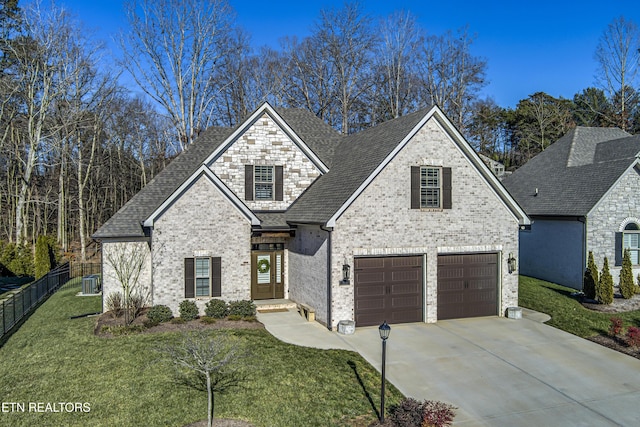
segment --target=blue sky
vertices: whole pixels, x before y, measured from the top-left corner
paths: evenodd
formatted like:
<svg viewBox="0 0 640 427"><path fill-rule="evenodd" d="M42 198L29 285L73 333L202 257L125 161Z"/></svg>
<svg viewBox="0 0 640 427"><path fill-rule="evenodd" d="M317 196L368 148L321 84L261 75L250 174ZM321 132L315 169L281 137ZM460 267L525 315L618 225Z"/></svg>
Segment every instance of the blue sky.
<svg viewBox="0 0 640 427"><path fill-rule="evenodd" d="M469 32L477 36L471 48L472 53L487 60L487 75L489 82L482 94L492 98L502 107L515 107L518 101L540 90L556 97L572 98L575 93L595 84L596 63L594 53L599 37L613 19L622 16L640 25L640 3L636 0L575 1L549 0L529 1L525 0L507 1L463 1L437 2L425 0L360 0L363 10L376 19L385 17L397 10L408 10L416 17L421 27L430 34L439 34L468 25ZM344 4L344 0L273 0L267 1L229 0L236 13L236 22L250 34L255 47L266 45L277 48L280 37L295 36L301 38L308 35L322 8L339 8ZM57 4L66 6L86 27L96 30L96 35L109 43L112 34L125 26L121 0L57 0ZM114 50L116 44L108 43Z"/></svg>

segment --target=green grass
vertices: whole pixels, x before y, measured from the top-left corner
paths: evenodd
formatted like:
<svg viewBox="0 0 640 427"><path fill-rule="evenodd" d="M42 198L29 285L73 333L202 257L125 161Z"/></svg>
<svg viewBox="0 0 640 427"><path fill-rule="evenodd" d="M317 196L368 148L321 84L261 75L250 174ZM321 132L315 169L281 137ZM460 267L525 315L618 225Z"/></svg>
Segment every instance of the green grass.
<svg viewBox="0 0 640 427"><path fill-rule="evenodd" d="M206 393L173 383L170 368L156 362L157 354L152 349L161 343L177 339L177 333L130 335L107 339L93 336L96 317L69 319L73 316L101 311L100 297L75 297L79 287L65 287L42 305L0 349L0 399L4 402L24 402L28 406L29 402L89 402L89 413L0 413L0 426L62 425L71 426L180 426L206 418ZM370 402L379 402L380 374L356 353L336 350L329 351L299 347L280 342L264 330L227 330L210 333L232 334L240 338L253 352L246 368L249 379L243 388L216 397L216 417L244 419L257 426L323 426L348 425L348 420L364 416L374 421L376 414ZM389 383L387 389L387 403L397 403L403 396Z"/></svg>
<svg viewBox="0 0 640 427"><path fill-rule="evenodd" d="M551 315L551 319L547 324L571 333L581 337L588 337L607 333L611 317L620 317L627 326L640 326L640 309L623 313L607 313L595 312L582 306L576 298L570 295L576 290L540 280L520 275L519 286L519 306L528 308Z"/></svg>

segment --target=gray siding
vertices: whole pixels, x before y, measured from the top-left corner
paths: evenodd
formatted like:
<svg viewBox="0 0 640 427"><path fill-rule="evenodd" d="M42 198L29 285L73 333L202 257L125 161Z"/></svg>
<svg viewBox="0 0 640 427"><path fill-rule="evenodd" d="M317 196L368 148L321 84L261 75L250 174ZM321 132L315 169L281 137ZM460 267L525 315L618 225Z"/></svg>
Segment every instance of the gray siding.
<svg viewBox="0 0 640 427"><path fill-rule="evenodd" d="M295 302L307 304L316 310L316 319L325 325L327 321L327 264L329 245L329 233L318 226L300 226L296 230L296 236L289 242L288 259L288 272L289 298Z"/></svg>
<svg viewBox="0 0 640 427"><path fill-rule="evenodd" d="M520 231L520 274L537 278L577 289L582 289L582 278L585 265L584 244L584 223L575 218L569 219L556 219L534 218L530 230Z"/></svg>

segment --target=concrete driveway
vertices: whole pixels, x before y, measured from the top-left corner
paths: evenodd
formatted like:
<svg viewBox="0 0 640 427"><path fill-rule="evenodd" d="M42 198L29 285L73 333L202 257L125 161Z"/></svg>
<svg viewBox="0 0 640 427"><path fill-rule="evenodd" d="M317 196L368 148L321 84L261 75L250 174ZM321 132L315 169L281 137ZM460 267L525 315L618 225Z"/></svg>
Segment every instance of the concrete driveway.
<svg viewBox="0 0 640 427"><path fill-rule="evenodd" d="M517 320L491 317L442 321L435 324L413 324L393 325L387 345L387 377L405 396L449 402L459 408L455 420L455 426L629 426L640 425L640 360L627 356L533 320L525 318ZM319 324L305 321L294 310L287 313L260 314L259 319L269 331L282 340L296 344L324 348L342 348L356 351L380 370L381 358L381 342L376 327L358 328L355 334L347 336L328 331Z"/></svg>

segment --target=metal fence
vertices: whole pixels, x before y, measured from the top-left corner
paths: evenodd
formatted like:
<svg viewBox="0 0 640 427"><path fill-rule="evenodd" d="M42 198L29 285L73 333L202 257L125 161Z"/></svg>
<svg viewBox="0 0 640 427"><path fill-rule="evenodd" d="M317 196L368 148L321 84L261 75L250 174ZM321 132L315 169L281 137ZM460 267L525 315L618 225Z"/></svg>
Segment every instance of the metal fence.
<svg viewBox="0 0 640 427"><path fill-rule="evenodd" d="M29 315L40 303L72 279L78 277L83 277L87 275L101 273L101 265L98 263L71 263L67 262L50 271L43 277L21 288L10 295L1 302L0 307L0 340L14 328L24 317Z"/></svg>

